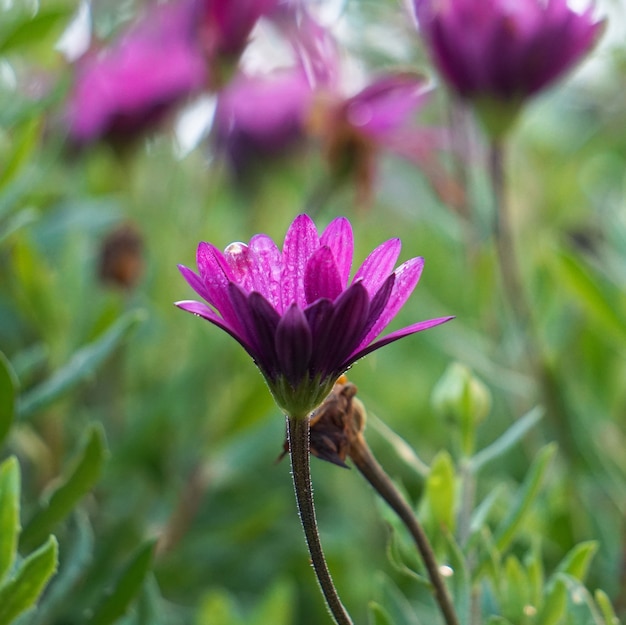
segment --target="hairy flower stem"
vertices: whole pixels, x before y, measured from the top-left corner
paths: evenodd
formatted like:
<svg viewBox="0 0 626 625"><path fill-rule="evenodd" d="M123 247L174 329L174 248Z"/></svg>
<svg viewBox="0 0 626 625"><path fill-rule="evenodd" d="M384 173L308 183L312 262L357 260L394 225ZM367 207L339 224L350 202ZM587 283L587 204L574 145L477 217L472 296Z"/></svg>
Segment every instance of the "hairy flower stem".
<svg viewBox="0 0 626 625"><path fill-rule="evenodd" d="M337 625L353 625L352 620L341 602L329 572L323 552L318 531L315 512L310 474L310 418L294 417L289 416L287 420L287 426L293 482L300 518L305 535L313 567L328 607Z"/></svg>
<svg viewBox="0 0 626 625"><path fill-rule="evenodd" d="M409 531L414 540L425 566L433 588L436 601L447 625L459 625L459 621L449 594L439 570L432 547L424 531L410 506L395 486L373 455L362 435L358 434L351 443L349 455L357 468L377 492L397 514Z"/></svg>

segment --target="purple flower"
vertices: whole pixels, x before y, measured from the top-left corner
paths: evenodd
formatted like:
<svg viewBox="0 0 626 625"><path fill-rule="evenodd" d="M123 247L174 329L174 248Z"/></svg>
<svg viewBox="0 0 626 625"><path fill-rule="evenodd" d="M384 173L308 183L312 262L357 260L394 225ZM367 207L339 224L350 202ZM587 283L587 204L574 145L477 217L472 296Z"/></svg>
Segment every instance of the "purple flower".
<svg viewBox="0 0 626 625"><path fill-rule="evenodd" d="M77 62L75 80L67 110L67 118L72 138L80 143L90 141L105 135L123 137L129 133L136 134L157 120L182 99L206 84L207 74L204 60L194 35L196 9L195 0L182 0L178 2L155 7L111 47L88 53Z"/></svg>
<svg viewBox="0 0 626 625"><path fill-rule="evenodd" d="M419 280L423 266L423 258L412 258L393 270L400 251L400 240L392 239L377 247L366 259L350 281L353 252L353 237L350 222L344 218L335 218L320 237L312 220L305 214L298 216L287 231L282 252L267 235L254 235L249 244L233 243L222 253L210 243L200 243L197 253L198 275L183 265L179 269L189 284L209 305L196 301L179 301L176 306L202 317L226 331L244 347L262 372L278 405L290 416L306 417L328 394L337 378L359 358L400 338L445 322L449 317L419 322L375 340L402 307Z"/></svg>
<svg viewBox="0 0 626 625"><path fill-rule="evenodd" d="M219 96L215 119L215 138L218 150L225 154L236 172L244 173L253 158L263 159L268 156L283 154L302 137L306 114L311 104L312 90L303 72L294 70L276 71L264 76L251 76L239 73Z"/></svg>
<svg viewBox="0 0 626 625"><path fill-rule="evenodd" d="M515 111L524 99L536 93L557 79L579 61L597 41L602 29L602 23L593 17L593 6L580 13L571 8L566 0L413 0L418 21L435 63L444 80L463 98L506 106Z"/></svg>
<svg viewBox="0 0 626 625"><path fill-rule="evenodd" d="M229 57L236 60L247 44L251 31L261 17L270 13L276 8L279 0L198 0L201 12L199 17L202 41L205 52L209 58L214 59L218 57Z"/></svg>
<svg viewBox="0 0 626 625"><path fill-rule="evenodd" d="M318 102L311 125L315 133L321 136L326 159L335 178L340 180L346 177L356 177L358 190L365 201L369 198L375 174L375 162L380 150L385 149L407 155L412 145L414 153L430 153L433 144L424 130L409 127L408 122L425 101L428 90L422 77L408 73L395 73L379 77L354 96L346 98L337 93L327 92Z"/></svg>

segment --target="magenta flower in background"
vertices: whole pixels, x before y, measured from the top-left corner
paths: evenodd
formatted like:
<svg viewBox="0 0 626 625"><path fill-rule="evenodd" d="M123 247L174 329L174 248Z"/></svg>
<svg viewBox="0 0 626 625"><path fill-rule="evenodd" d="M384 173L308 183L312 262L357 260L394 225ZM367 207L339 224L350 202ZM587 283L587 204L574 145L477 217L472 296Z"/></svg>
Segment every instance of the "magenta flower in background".
<svg viewBox="0 0 626 625"><path fill-rule="evenodd" d="M155 6L119 40L110 47L87 53L76 62L74 86L67 107L67 120L72 138L79 143L90 141L105 135L124 138L128 135L135 135L159 119L182 99L206 85L208 79L206 65L194 34L196 10L195 0L183 0L179 2Z"/></svg>
<svg viewBox="0 0 626 625"><path fill-rule="evenodd" d="M311 127L313 132L321 137L327 161L334 177L339 180L348 177L356 178L357 187L364 201L368 200L374 180L376 158L381 149L399 153L405 156L410 153L418 161L422 155L430 154L433 148L432 137L426 130L409 124L416 112L425 102L429 89L423 77L408 73L396 73L379 77L355 95L347 98L336 92L324 92L317 103L312 119Z"/></svg>
<svg viewBox="0 0 626 625"><path fill-rule="evenodd" d="M312 220L305 214L298 216L287 230L282 252L268 235L254 235L249 244L233 243L223 253L209 243L200 243L197 253L198 274L181 265L181 272L189 284L207 303L196 301L179 301L176 305L207 320L226 331L242 345L262 372L278 405L291 417L305 417L327 396L337 378L361 357L398 339L448 321L451 317L432 319L414 324L375 340L405 303L419 280L423 266L423 258L412 258L393 270L400 251L400 240L393 239L381 244L366 259L350 281L353 252L353 237L350 222L344 218L335 218L320 237Z"/></svg>
<svg viewBox="0 0 626 625"><path fill-rule="evenodd" d="M493 105L503 113L508 108L513 116L523 101L547 86L573 67L595 44L602 30L602 22L594 18L592 5L583 12L577 12L569 6L567 0L413 0L419 25L437 68L448 85L463 98L472 100L474 104Z"/></svg>
<svg viewBox="0 0 626 625"><path fill-rule="evenodd" d="M198 0L200 12L199 17L200 34L204 51L208 58L212 59L229 57L235 61L247 44L251 32L259 19L263 16L270 14L276 7L279 0Z"/></svg>
<svg viewBox="0 0 626 625"><path fill-rule="evenodd" d="M312 100L313 92L304 73L296 69L271 72L266 75L251 76L241 73L220 93L214 121L216 148L226 156L235 172L242 174L246 172L254 159L261 161L267 157L283 155L304 136L305 119Z"/></svg>

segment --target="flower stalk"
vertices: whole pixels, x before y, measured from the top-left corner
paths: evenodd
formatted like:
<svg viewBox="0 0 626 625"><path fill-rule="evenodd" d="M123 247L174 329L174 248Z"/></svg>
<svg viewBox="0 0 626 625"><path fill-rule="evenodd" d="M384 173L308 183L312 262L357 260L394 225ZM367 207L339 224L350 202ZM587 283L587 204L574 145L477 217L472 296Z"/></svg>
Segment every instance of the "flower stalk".
<svg viewBox="0 0 626 625"><path fill-rule="evenodd" d="M310 418L287 416L287 427L293 482L300 517L312 563L315 573L328 607L337 625L353 625L351 618L341 602L331 577L324 555L317 526L310 474Z"/></svg>
<svg viewBox="0 0 626 625"><path fill-rule="evenodd" d="M436 601L447 625L460 625L453 604L442 577L431 545L412 509L372 454L362 433L365 427L366 413L364 406L356 397L357 387L342 376L335 385L332 391L319 408L312 413L311 418L307 420L307 446L316 457L346 468L345 460L349 457L360 472L376 491L396 513L407 528L412 536L424 563L433 588ZM292 458L292 466L295 466L293 446L295 442L290 432L284 451L291 450ZM297 478L294 470L294 483ZM299 449L296 454L303 453Z"/></svg>
<svg viewBox="0 0 626 625"><path fill-rule="evenodd" d="M431 582L436 601L447 625L460 625L450 596L440 573L436 558L427 536L412 509L372 453L363 436L359 433L350 444L349 455L359 471L376 491L395 512L407 528L411 535L421 556Z"/></svg>

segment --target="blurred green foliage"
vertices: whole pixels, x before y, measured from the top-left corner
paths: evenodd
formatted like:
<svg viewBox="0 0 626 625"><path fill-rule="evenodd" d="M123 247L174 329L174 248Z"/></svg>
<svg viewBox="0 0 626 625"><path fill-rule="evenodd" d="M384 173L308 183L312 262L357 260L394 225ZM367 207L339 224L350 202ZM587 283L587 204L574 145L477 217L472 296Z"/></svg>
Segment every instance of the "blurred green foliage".
<svg viewBox="0 0 626 625"><path fill-rule="evenodd" d="M78 155L66 149L61 110L71 71L53 47L77 6L70 0L0 4L0 458L0 624L38 625L69 624L317 625L329 621L310 568L296 513L287 462L275 464L283 445L284 423L252 362L228 336L172 307L172 301L192 296L176 269L177 262L192 265L198 240L208 240L220 247L263 230L278 240L324 178L324 166L314 149L273 165L252 185L239 185L203 144L181 159L171 132L159 132L126 154L100 144ZM353 188L337 189L315 216L321 224L342 213L353 221L358 260L384 239L402 235L405 257L426 257L424 277L396 324L453 313L454 322L397 343L359 363L350 374L372 416L367 436L378 457L415 505L446 569L459 614L480 613L489 624L615 624L626 615L625 543L626 485L626 137L624 12L618 3L605 2L612 16L605 43L577 75L529 106L511 142L510 192L519 256L545 363L540 372L525 365L525 335L516 326L501 292L489 230L491 202L485 180L485 146L467 114L438 93L423 116L430 124L451 126L465 141L465 153L447 155L447 178L436 183L408 162L381 156L372 206L356 206ZM314 461L313 479L323 541L338 590L358 623L397 625L438 622L422 567L404 530L354 472ZM347 1L346 22L359 34L345 44L375 69L401 63L429 71L418 42L395 2ZM143 273L136 284L118 288L99 279L104 240L114 229L129 223L141 239ZM490 415L450 414L429 397L451 362L457 362L490 391ZM112 29L121 14L132 15L137 3L94 3L95 28ZM461 202L452 207L443 200L463 182ZM553 393L541 398L541 384Z"/></svg>

